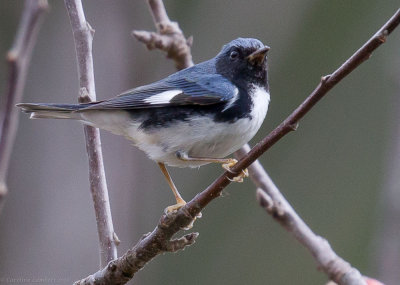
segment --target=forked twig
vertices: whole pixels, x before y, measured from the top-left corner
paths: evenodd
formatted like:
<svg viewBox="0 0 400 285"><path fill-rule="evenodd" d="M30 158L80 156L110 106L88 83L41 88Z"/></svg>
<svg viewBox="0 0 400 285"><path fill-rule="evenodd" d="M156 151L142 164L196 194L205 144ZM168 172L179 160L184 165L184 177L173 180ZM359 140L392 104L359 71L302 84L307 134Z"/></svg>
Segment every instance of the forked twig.
<svg viewBox="0 0 400 285"><path fill-rule="evenodd" d="M192 57L191 53L192 37L186 39L177 22L172 22L169 18L167 14L162 0L147 0L153 17L153 19L158 32L138 31L133 31L132 34L137 39L146 45L148 49L159 49L164 51L167 53L167 57L173 59L178 70L188 67L193 65Z"/></svg>

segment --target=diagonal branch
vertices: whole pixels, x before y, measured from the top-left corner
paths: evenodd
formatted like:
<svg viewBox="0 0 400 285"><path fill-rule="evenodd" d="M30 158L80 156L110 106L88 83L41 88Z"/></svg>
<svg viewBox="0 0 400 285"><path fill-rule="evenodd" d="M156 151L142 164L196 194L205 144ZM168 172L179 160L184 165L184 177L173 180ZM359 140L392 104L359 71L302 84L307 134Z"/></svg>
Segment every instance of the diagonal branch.
<svg viewBox="0 0 400 285"><path fill-rule="evenodd" d="M247 154L246 148L242 148L238 155L243 157L233 169L236 173L225 172L206 189L199 194L177 212L162 216L156 228L149 234L145 236L130 250L121 257L109 263L107 267L86 278L76 282L75 284L124 284L133 277L136 272L157 255L166 251L166 244L170 243L172 236L182 229L188 226L203 208L214 199L220 196L221 191L230 183L229 179L233 178L243 169L250 166L260 156L285 135L296 128L298 123L324 95L365 60L369 58L373 51L386 41L386 37L400 24L400 10L398 10L390 20L369 40L339 68L332 75L323 77L320 84L316 88L296 110ZM338 257L322 239L314 235L320 241L319 245L323 251L328 250L328 255L335 264L340 266L329 267L329 262L318 259L323 257L318 249L310 249L312 253L316 255L317 262L327 267L322 269L334 280L340 284L348 285L353 284L364 284L358 272L343 260ZM257 184L257 174L263 179L267 176L263 168L254 166L249 169L253 172L252 179ZM152 9L153 14L162 13L166 14L165 9L161 1L154 1L160 5L156 9ZM272 195L273 198L269 199L262 196L268 201L276 202L276 195ZM280 212L280 206L274 210ZM302 244L309 244L305 240ZM289 208L283 210L292 209L288 203ZM154 20L160 19L154 16Z"/></svg>
<svg viewBox="0 0 400 285"><path fill-rule="evenodd" d="M24 89L31 56L34 47L44 14L48 7L47 0L26 0L24 9L16 36L12 47L7 54L6 60L7 60L9 72L8 77L8 84L5 96L5 103L1 111L0 118L0 212L7 192L6 179L12 150L18 126L18 114L15 107L16 104L21 101Z"/></svg>
<svg viewBox="0 0 400 285"><path fill-rule="evenodd" d="M93 127L88 126L84 126L85 137L89 163L89 172L90 188L94 205L100 246L100 267L102 268L110 261L117 258L117 246L118 240L114 232L105 173L101 145L99 130ZM94 31L86 20L83 9L82 4L80 0L64 0L69 16L73 33L77 57L80 91L79 102L88 102L96 100L92 50L92 43Z"/></svg>
<svg viewBox="0 0 400 285"><path fill-rule="evenodd" d="M252 176L254 182L258 188L256 193L257 199L262 207L277 221L287 230L304 246L308 249L318 264L318 268L325 272L330 278L340 284L365 284L359 271L351 266L351 265L336 254L331 247L326 239L316 235L299 216L284 197L269 176L257 159L249 168L249 172ZM246 156L251 147L246 146L236 153L239 158Z"/></svg>

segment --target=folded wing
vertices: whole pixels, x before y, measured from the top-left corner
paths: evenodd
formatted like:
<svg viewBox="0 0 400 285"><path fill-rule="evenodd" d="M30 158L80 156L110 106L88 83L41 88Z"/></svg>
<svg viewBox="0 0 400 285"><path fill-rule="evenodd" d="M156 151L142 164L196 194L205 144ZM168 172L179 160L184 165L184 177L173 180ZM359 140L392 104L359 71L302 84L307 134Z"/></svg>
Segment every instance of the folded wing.
<svg viewBox="0 0 400 285"><path fill-rule="evenodd" d="M169 106L192 105L207 105L228 102L238 94L237 88L224 77L217 74L208 74L195 72L197 73L189 73L184 76L176 74L154 83L136 88L125 92L116 97L106 100L93 103L80 110L86 110L90 109L94 110L107 109L129 109L152 108L157 108Z"/></svg>

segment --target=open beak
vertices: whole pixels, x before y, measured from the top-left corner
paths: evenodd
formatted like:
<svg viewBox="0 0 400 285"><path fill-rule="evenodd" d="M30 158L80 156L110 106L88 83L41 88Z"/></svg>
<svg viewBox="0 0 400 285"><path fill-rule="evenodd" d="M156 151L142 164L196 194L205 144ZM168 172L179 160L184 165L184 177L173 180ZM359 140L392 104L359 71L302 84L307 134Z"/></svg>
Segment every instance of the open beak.
<svg viewBox="0 0 400 285"><path fill-rule="evenodd" d="M269 51L270 47L266 46L264 46L264 47L257 50L251 54L247 57L248 61L253 65L259 65L263 64L266 57L267 52Z"/></svg>

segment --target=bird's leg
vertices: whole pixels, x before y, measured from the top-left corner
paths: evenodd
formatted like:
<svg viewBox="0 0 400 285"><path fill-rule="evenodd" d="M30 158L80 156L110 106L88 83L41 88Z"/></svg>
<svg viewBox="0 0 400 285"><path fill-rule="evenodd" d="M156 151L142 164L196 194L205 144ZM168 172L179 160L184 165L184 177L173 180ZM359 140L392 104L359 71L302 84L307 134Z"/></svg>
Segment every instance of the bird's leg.
<svg viewBox="0 0 400 285"><path fill-rule="evenodd" d="M187 155L187 153L180 151L179 150L176 154L177 158L183 161L203 162L216 163L220 163L224 169L232 173L231 167L232 167L238 162L236 159L232 158L219 158L191 157ZM243 182L243 178L249 176L247 168L246 168L237 176L230 180L234 182Z"/></svg>
<svg viewBox="0 0 400 285"><path fill-rule="evenodd" d="M164 163L157 162L172 191L175 197L177 203L174 205L169 206L165 209L165 213L170 213L178 210L186 204L176 187L173 181L172 180L170 175ZM185 229L186 230L191 229L193 226L194 222L197 218L201 218L202 214L200 212Z"/></svg>
<svg viewBox="0 0 400 285"><path fill-rule="evenodd" d="M164 163L162 163L158 162L158 164L172 191L176 200L176 204L168 207L165 210L166 213L172 212L179 209L185 205L186 203L180 194L171 178L171 177Z"/></svg>

